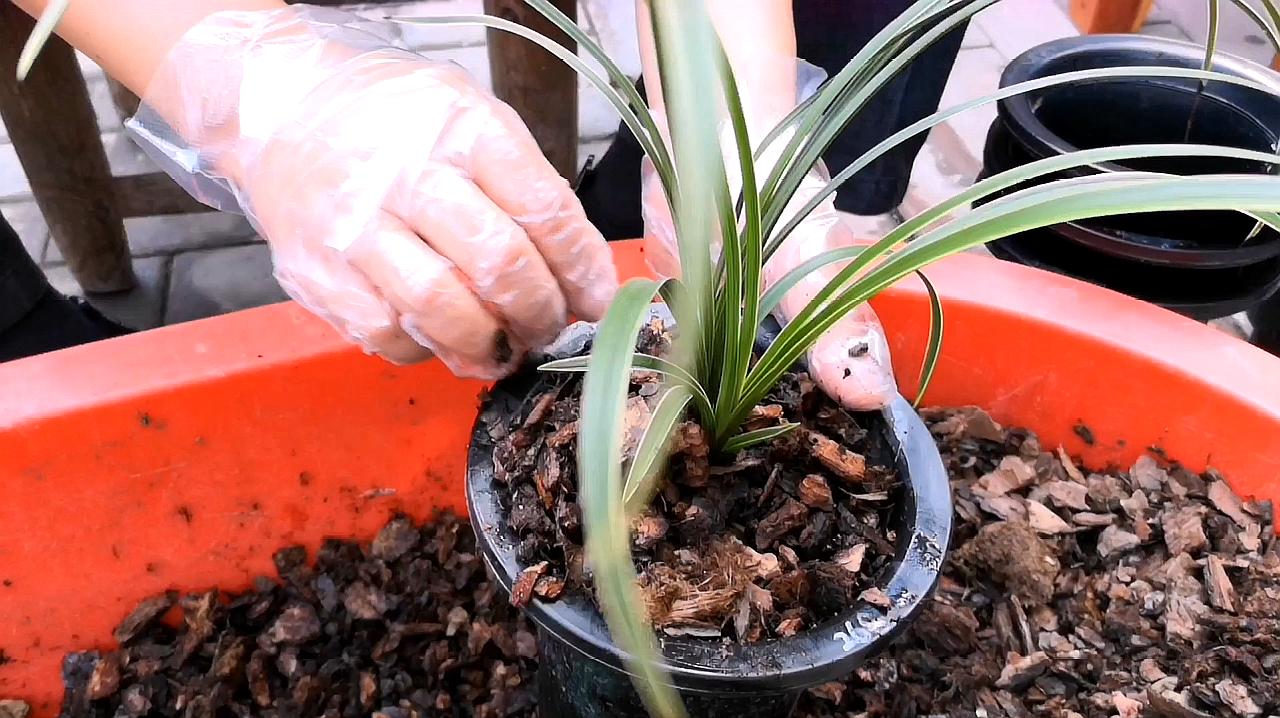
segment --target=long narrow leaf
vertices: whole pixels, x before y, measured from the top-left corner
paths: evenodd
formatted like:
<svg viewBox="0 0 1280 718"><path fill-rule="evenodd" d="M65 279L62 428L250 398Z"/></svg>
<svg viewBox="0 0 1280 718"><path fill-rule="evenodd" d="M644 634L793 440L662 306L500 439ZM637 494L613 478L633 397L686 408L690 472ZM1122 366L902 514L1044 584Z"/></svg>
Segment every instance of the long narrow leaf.
<svg viewBox="0 0 1280 718"><path fill-rule="evenodd" d="M722 347L726 358L722 361L717 406L727 410L732 407L744 381L753 349L759 308L763 240L761 231L759 196L756 181L754 156L745 115L734 74L722 48L717 48L722 90L736 145L744 210L743 226L740 241L735 223L725 233L725 250L726 282L722 299L726 329ZM718 438L734 428L723 425L723 416L717 416L712 431ZM722 211L722 222L734 220L731 210L727 217Z"/></svg>
<svg viewBox="0 0 1280 718"><path fill-rule="evenodd" d="M632 371L651 371L669 376L690 391L700 414L709 420L713 414L710 399L694 376L681 366L666 359L641 353L634 353L631 362ZM538 366L539 371L572 373L585 372L589 369L591 359L589 355L556 360Z"/></svg>
<svg viewBox="0 0 1280 718"><path fill-rule="evenodd" d="M603 612L613 640L630 655L629 667L635 677L634 683L651 714L659 716L683 716L683 708L663 669L651 626L647 623L631 555L630 529L622 499L621 439L623 430L623 409L627 399L634 342L660 283L648 280L632 280L621 288L600 323L593 346L589 370L584 380L578 449L580 502L583 510L586 551Z"/></svg>
<svg viewBox="0 0 1280 718"><path fill-rule="evenodd" d="M930 325L926 349L919 378L917 395L912 406L919 409L934 375L940 355L945 331L945 321L942 304L938 293L934 285L922 271L915 272L923 283L929 296L930 320Z"/></svg>
<svg viewBox="0 0 1280 718"><path fill-rule="evenodd" d="M959 114L980 106L1036 90L1070 83L1122 77L1164 77L1209 80L1242 86L1268 93L1275 91L1266 85L1247 78L1196 69L1150 66L1133 66L1068 72L1015 84L979 98L964 102L935 113L900 130L867 151L831 179L821 192L812 197L789 220L783 228L769 235L764 254L766 262L802 220L843 184L883 155L907 140L932 128Z"/></svg>
<svg viewBox="0 0 1280 718"><path fill-rule="evenodd" d="M786 423L780 425L744 432L731 437L724 443L722 451L732 454L755 445L771 441L800 427L799 423Z"/></svg>
<svg viewBox="0 0 1280 718"><path fill-rule="evenodd" d="M1280 3L1277 3L1276 0L1261 0L1264 7L1267 12L1271 22L1271 27L1280 30Z"/></svg>
<svg viewBox="0 0 1280 718"><path fill-rule="evenodd" d="M623 498L627 517L635 516L650 504L656 492L662 466L666 463L670 441L675 426L683 417L692 397L691 392L683 386L674 386L663 393L653 410L649 425L645 429L637 448L624 484Z"/></svg>
<svg viewBox="0 0 1280 718"><path fill-rule="evenodd" d="M390 18L397 23L424 25L478 25L514 34L538 45L566 64L601 92L639 143L646 155L652 159L665 191L674 192L676 179L664 142L651 115L642 103L637 107L614 85L603 78L579 57L559 43L517 23L491 16L471 14L405 18ZM609 74L621 71L610 61L602 63ZM604 53L587 37L584 47Z"/></svg>
<svg viewBox="0 0 1280 718"><path fill-rule="evenodd" d="M798 319L789 324L753 369L734 417L744 416L771 388L777 377L801 357L810 345L846 313L906 275L946 256L1003 237L1037 228L1092 217L1165 211L1209 209L1237 209L1255 212L1259 218L1274 228L1280 228L1280 217L1273 211L1280 188L1280 178L1269 176L1229 177L1169 177L1132 173L1117 173L1058 181L1022 191L988 204L923 236L869 272L817 315L803 322Z"/></svg>
<svg viewBox="0 0 1280 718"><path fill-rule="evenodd" d="M1212 69L1220 30L1220 21L1221 9L1220 0L1206 0L1208 11L1208 32L1205 50L1205 57L1203 63L1203 69L1207 71Z"/></svg>
<svg viewBox="0 0 1280 718"><path fill-rule="evenodd" d="M1268 37L1276 53L1280 55L1280 29L1265 17L1246 0L1231 0L1239 9L1249 16ZM1267 8L1274 12L1279 12L1274 4ZM1273 15L1273 19L1280 23L1280 14Z"/></svg>
<svg viewBox="0 0 1280 718"><path fill-rule="evenodd" d="M922 53L943 37L984 8L992 4L996 0L973 0L942 6L928 19L934 23L915 38L903 49L895 49L873 76L857 85L838 89L839 101L832 105L832 111L822 116L810 135L805 135L803 148L795 155L789 147L785 155L790 161L782 175L771 173L765 192L766 210L764 220L765 233L771 233L786 205L785 200L793 195L806 175L835 139L873 96Z"/></svg>
<svg viewBox="0 0 1280 718"><path fill-rule="evenodd" d="M790 168L791 160L820 124L830 108L848 97L848 92L868 80L900 47L904 40L915 35L921 27L937 19L939 13L945 10L946 0L923 0L912 5L888 24L860 49L846 65L826 83L794 120L797 130L781 154L782 160L770 173L763 185L763 195L766 207L773 205L777 196L790 197L790 192L777 192L778 184ZM766 141L765 146L771 143L781 129L780 124ZM982 6L991 4L997 0L986 0Z"/></svg>
<svg viewBox="0 0 1280 718"><path fill-rule="evenodd" d="M660 172L665 171L674 175L674 167L665 143L645 102L630 79L595 40L594 40L549 0L524 0L532 7L564 32L603 66L614 87L625 96L654 140L655 155L648 155ZM673 182L670 189L674 190L675 186Z"/></svg>
<svg viewBox="0 0 1280 718"><path fill-rule="evenodd" d="M662 70L660 74L680 191L672 199L682 281L695 298L696 312L694 327L680 326L680 336L699 340L701 361L695 373L706 387L714 383L718 333L722 327L721 314L714 309L716 293L712 275L711 248L723 225L723 211L732 212L717 134L718 102L709 88L718 87L715 32L702 4L665 0L650 0L649 5L657 55Z"/></svg>
<svg viewBox="0 0 1280 718"><path fill-rule="evenodd" d="M52 0L39 17L19 56L16 72L16 76L19 82L24 81L40 52L47 43L59 22L69 7L70 0Z"/></svg>
<svg viewBox="0 0 1280 718"><path fill-rule="evenodd" d="M1203 145L1163 144L1159 145L1128 145L1078 151L1037 161L1005 171L983 180L896 227L879 240L867 247L830 250L814 257L790 272L771 288L766 300L773 302L781 299L782 294L807 274L835 262L851 260L810 302L794 320L805 321L817 312L860 272L918 232L938 221L955 209L994 195L1032 180L1076 168L1137 158L1192 156L1237 158L1280 165L1280 156L1251 150Z"/></svg>
<svg viewBox="0 0 1280 718"><path fill-rule="evenodd" d="M864 251L865 247L843 247L826 251L807 260L788 272L770 287L761 300L761 315L763 316L773 312L784 297L796 284L812 272L834 263L854 259Z"/></svg>

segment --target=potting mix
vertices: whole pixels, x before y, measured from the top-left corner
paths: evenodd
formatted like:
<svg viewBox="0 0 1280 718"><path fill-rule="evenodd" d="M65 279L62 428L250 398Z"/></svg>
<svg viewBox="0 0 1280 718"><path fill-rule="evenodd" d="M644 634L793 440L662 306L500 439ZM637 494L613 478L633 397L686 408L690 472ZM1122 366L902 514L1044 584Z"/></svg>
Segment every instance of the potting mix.
<svg viewBox="0 0 1280 718"><path fill-rule="evenodd" d="M795 713L802 716L1064 716L1260 717L1280 713L1280 558L1269 507L1241 501L1217 473L1193 474L1155 450L1126 470L1089 471L1024 430L1002 428L980 409L928 410L924 413L949 468L955 500L954 548L935 596L924 614L885 654L870 660L845 679L809 690ZM487 578L468 525L447 514L419 528L403 518L390 522L369 546L330 540L311 562L302 550L288 547L275 554L279 577L259 579L248 594L160 595L139 605L116 629L119 650L66 656L64 716L524 716L536 713L533 680L537 662L534 629ZM798 545L834 497L776 481L772 490L799 504L805 519L777 525L752 551L784 572L802 571L810 594L821 592L828 565L787 556L781 547ZM882 553L861 531L832 565L852 564L848 549L867 544L860 564L850 572L861 587L870 557ZM566 587L544 566L526 588L547 601ZM780 636L793 613L763 614L748 599L760 632ZM714 613L720 640L738 640L740 612ZM0 701L0 717L23 716L24 704ZM833 494L850 494L848 487L826 481ZM647 541L641 521L636 542ZM875 496L857 501L880 506Z"/></svg>

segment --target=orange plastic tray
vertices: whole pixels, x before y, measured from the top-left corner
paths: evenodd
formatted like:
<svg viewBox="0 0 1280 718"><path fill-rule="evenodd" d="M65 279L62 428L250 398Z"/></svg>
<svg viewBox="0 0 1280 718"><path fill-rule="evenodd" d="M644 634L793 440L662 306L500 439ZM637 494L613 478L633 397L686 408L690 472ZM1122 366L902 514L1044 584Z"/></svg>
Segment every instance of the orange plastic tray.
<svg viewBox="0 0 1280 718"><path fill-rule="evenodd" d="M32 701L38 716L54 716L61 696L59 660L68 651L111 646L111 630L138 600L166 589L243 588L257 575L271 575L273 550L295 542L315 548L325 536L370 537L393 511L424 518L438 508L463 509L462 482L466 445L482 385L453 378L437 363L401 369L361 354L300 308L286 303L0 365L0 648L10 661L0 667L0 695ZM947 337L929 402L943 405L979 404L1005 423L1033 427L1050 447L1060 443L1093 465L1130 463L1147 446L1158 445L1196 470L1214 464L1242 493L1280 499L1280 361L1228 336L1168 312L1071 280L987 259L961 255L930 270L948 309ZM925 297L919 284L905 281L874 303L890 335L904 393L911 394L928 324ZM616 250L621 275L643 273L641 246L623 242ZM1083 421L1097 440L1087 447L1072 430Z"/></svg>

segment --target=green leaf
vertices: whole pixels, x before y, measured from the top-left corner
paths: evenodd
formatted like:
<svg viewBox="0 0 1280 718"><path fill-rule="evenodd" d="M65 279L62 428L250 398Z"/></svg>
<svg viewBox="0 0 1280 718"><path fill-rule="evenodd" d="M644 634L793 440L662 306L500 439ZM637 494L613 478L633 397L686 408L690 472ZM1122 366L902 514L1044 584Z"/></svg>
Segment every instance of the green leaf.
<svg viewBox="0 0 1280 718"><path fill-rule="evenodd" d="M741 433L731 437L724 443L722 450L726 453L732 454L755 445L771 441L800 427L799 423L785 423L780 425Z"/></svg>
<svg viewBox="0 0 1280 718"><path fill-rule="evenodd" d="M726 269L726 283L721 301L726 329L722 342L723 354L716 406L727 410L732 407L741 389L754 348L755 330L759 320L760 292L763 240L761 231L759 195L756 183L755 164L745 114L734 75L722 48L717 44L717 58L727 114L733 131L742 185L741 194L744 204L744 220L740 241L731 207L722 207L721 223L729 223L724 239L725 247L723 253ZM725 417L717 415L711 427L715 437L722 437L736 427L724 425Z"/></svg>
<svg viewBox="0 0 1280 718"><path fill-rule="evenodd" d="M1208 16L1208 34L1203 65L1203 69L1207 71L1212 69L1220 28L1220 19L1221 11L1220 0L1207 0Z"/></svg>
<svg viewBox="0 0 1280 718"><path fill-rule="evenodd" d="M1246 0L1232 0L1233 4L1249 16L1268 37L1276 53L1280 55L1280 34L1276 27ZM1269 12L1273 13L1272 18L1275 22L1280 23L1280 9L1268 0L1267 8Z"/></svg>
<svg viewBox="0 0 1280 718"><path fill-rule="evenodd" d="M621 440L623 429L623 410L627 400L634 343L661 284L650 280L633 280L622 286L598 327L583 388L579 441L579 499L583 513L586 551L603 612L613 640L629 655L628 666L637 689L651 714L661 716L684 716L683 707L660 662L656 642L636 583L637 577L631 558L630 530L623 502Z"/></svg>
<svg viewBox="0 0 1280 718"><path fill-rule="evenodd" d="M921 230L943 218L951 211L1034 179L1052 175L1066 170L1138 158L1185 156L1227 157L1270 163L1280 163L1280 156L1251 150L1204 145L1162 144L1158 145L1127 145L1079 151L1040 160L1008 170L983 180L898 226L878 241L867 247L841 248L819 254L785 275L767 294L765 300L770 310L792 286L807 274L835 262L850 260L792 321L806 321L817 312L861 272Z"/></svg>
<svg viewBox="0 0 1280 718"><path fill-rule="evenodd" d="M1261 0L1265 10L1266 10L1270 19L1270 29L1280 29L1280 3L1277 3L1276 0ZM1259 23L1264 25L1267 23Z"/></svg>
<svg viewBox="0 0 1280 718"><path fill-rule="evenodd" d="M785 160L778 165L786 170L773 172L765 186L765 201L767 206L764 218L765 233L771 233L786 206L786 200L793 196L806 175L836 138L873 96L930 46L996 0L974 0L960 3L921 2L911 8L907 14L911 21L879 51L884 54L873 54L864 66L857 67L842 86L840 79L846 75L843 69L824 93L833 97L825 107L820 100L808 112L816 114L820 108L823 113L811 128L811 133L799 133L783 154ZM803 140L803 147L796 154L794 140ZM846 69L857 63L860 53ZM912 15L918 8L920 15Z"/></svg>
<svg viewBox="0 0 1280 718"><path fill-rule="evenodd" d="M658 357L641 353L633 353L631 363L632 371L652 371L669 376L692 393L692 398L697 403L699 414L708 420L714 415L709 397L693 375L674 362ZM590 355L556 360L545 363L538 367L539 371L572 373L588 371L591 359Z"/></svg>
<svg viewBox="0 0 1280 718"><path fill-rule="evenodd" d="M693 395L686 387L677 385L670 388L660 397L638 445L624 484L623 500L628 517L637 515L651 503L656 492L661 471L667 460L669 444L675 426L683 418Z"/></svg>
<svg viewBox="0 0 1280 718"><path fill-rule="evenodd" d="M646 103L631 80L601 46L549 0L524 0L560 29L604 67L613 86L625 96L640 117L653 140L655 154L649 155L659 173L670 174L672 181L669 187L664 180L664 188L673 194L675 189L674 168L669 152Z"/></svg>
<svg viewBox="0 0 1280 718"><path fill-rule="evenodd" d="M511 33L535 43L566 64L602 93L652 161L666 192L670 193L676 190L676 177L664 142L649 111L634 88L617 67L597 45L571 22L567 23L577 31L570 34L592 55L600 60L607 73L616 82L619 77L626 82L611 84L575 54L559 43L524 26L504 19L485 15L444 15L440 16L388 19L405 24L428 25L475 25ZM541 0L527 0L536 4Z"/></svg>
<svg viewBox="0 0 1280 718"><path fill-rule="evenodd" d="M70 0L51 0L38 19L20 54L17 65L16 76L19 82L25 80L38 55L54 32L57 25L69 7Z"/></svg>
<svg viewBox="0 0 1280 718"><path fill-rule="evenodd" d="M1015 84L979 98L964 102L933 114L893 134L863 154L831 179L824 188L801 207L779 231L770 233L764 254L766 262L797 226L844 183L900 144L966 111L1010 97L1045 88L1072 83L1124 77L1165 77L1210 80L1247 87L1271 94L1274 90L1266 85L1247 78L1196 69L1150 66L1137 66L1074 71Z"/></svg>
<svg viewBox="0 0 1280 718"><path fill-rule="evenodd" d="M789 324L752 371L738 409L742 417L772 386L760 387L798 360L812 343L844 315L902 277L954 253L1003 237L1037 228L1086 218L1163 211L1207 209L1236 209L1252 211L1271 227L1280 227L1280 217L1270 210L1280 193L1280 178L1269 176L1234 177L1230 176L1172 177L1142 173L1117 173L1062 180L1015 193L978 208L914 241L854 282L841 296L802 321L799 316Z"/></svg>
<svg viewBox="0 0 1280 718"><path fill-rule="evenodd" d="M943 310L940 298L933 284L922 271L915 272L923 283L929 296L930 324L927 344L919 379L917 395L913 403L913 407L919 409L934 375L940 355L943 341L945 325Z"/></svg>
<svg viewBox="0 0 1280 718"><path fill-rule="evenodd" d="M716 291L710 249L722 228L725 210L732 215L717 129L719 110L716 93L707 91L720 86L716 56L717 40L703 4L666 0L653 0L649 4L672 145L680 191L669 198L675 210L673 216L678 243L682 281L696 301L695 326L687 326L682 316L679 336L700 346L697 351L702 360L694 373L705 387L718 385L719 333L724 330L723 314L716 305Z"/></svg>
<svg viewBox="0 0 1280 718"><path fill-rule="evenodd" d="M774 311L785 296L798 282L812 272L836 262L850 260L855 258L864 251L865 247L843 247L826 251L807 260L788 272L770 287L761 300L761 317Z"/></svg>

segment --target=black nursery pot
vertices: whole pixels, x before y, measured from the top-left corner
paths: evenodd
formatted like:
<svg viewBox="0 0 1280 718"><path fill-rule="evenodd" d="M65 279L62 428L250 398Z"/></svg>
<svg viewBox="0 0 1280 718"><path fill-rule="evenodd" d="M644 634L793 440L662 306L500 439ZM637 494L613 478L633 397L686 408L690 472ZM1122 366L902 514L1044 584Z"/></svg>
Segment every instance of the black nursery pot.
<svg viewBox="0 0 1280 718"><path fill-rule="evenodd" d="M908 403L900 397L883 412L882 430L895 452L904 485L897 528L897 555L878 585L893 602L887 611L867 604L851 605L841 615L794 637L748 645L706 639L658 637L667 668L691 716L788 716L805 688L843 677L882 650L916 618L937 582L951 531L951 505L948 478L932 436ZM534 598L525 611L538 626L540 657L538 684L540 714L548 718L620 718L647 715L624 667L624 653L612 643L603 618L588 596L567 594L555 603ZM486 561L497 582L509 594L523 567L515 558L519 538L510 527L494 484L493 443L488 426L509 425L514 416L528 412L532 399L553 386L551 377L528 371L495 385L475 426L469 451L466 489L470 518ZM581 339L576 353L582 352L586 339Z"/></svg>
<svg viewBox="0 0 1280 718"><path fill-rule="evenodd" d="M1076 150L1124 144L1159 143L1209 144L1272 152L1280 135L1280 77L1268 69L1239 58L1219 54L1214 69L1275 88L1271 93L1226 83L1174 78L1117 78L1048 88L1002 100L984 152L984 176ZM1069 274L1204 319L1238 312L1274 291L1279 274L1280 235L1270 229L1246 241L1255 222L1242 214L1224 211L1184 211L1115 216L1064 225L994 243L993 252L1002 257ZM1137 35L1102 35L1058 40L1034 48L1010 63L1002 78L1001 86L1078 70L1140 65L1199 68L1203 62L1204 48L1191 43ZM1219 158L1162 158L1103 165L1103 171L1140 170L1186 175L1275 173L1277 169L1265 163ZM1093 168L1081 168L1039 181L1095 173Z"/></svg>

